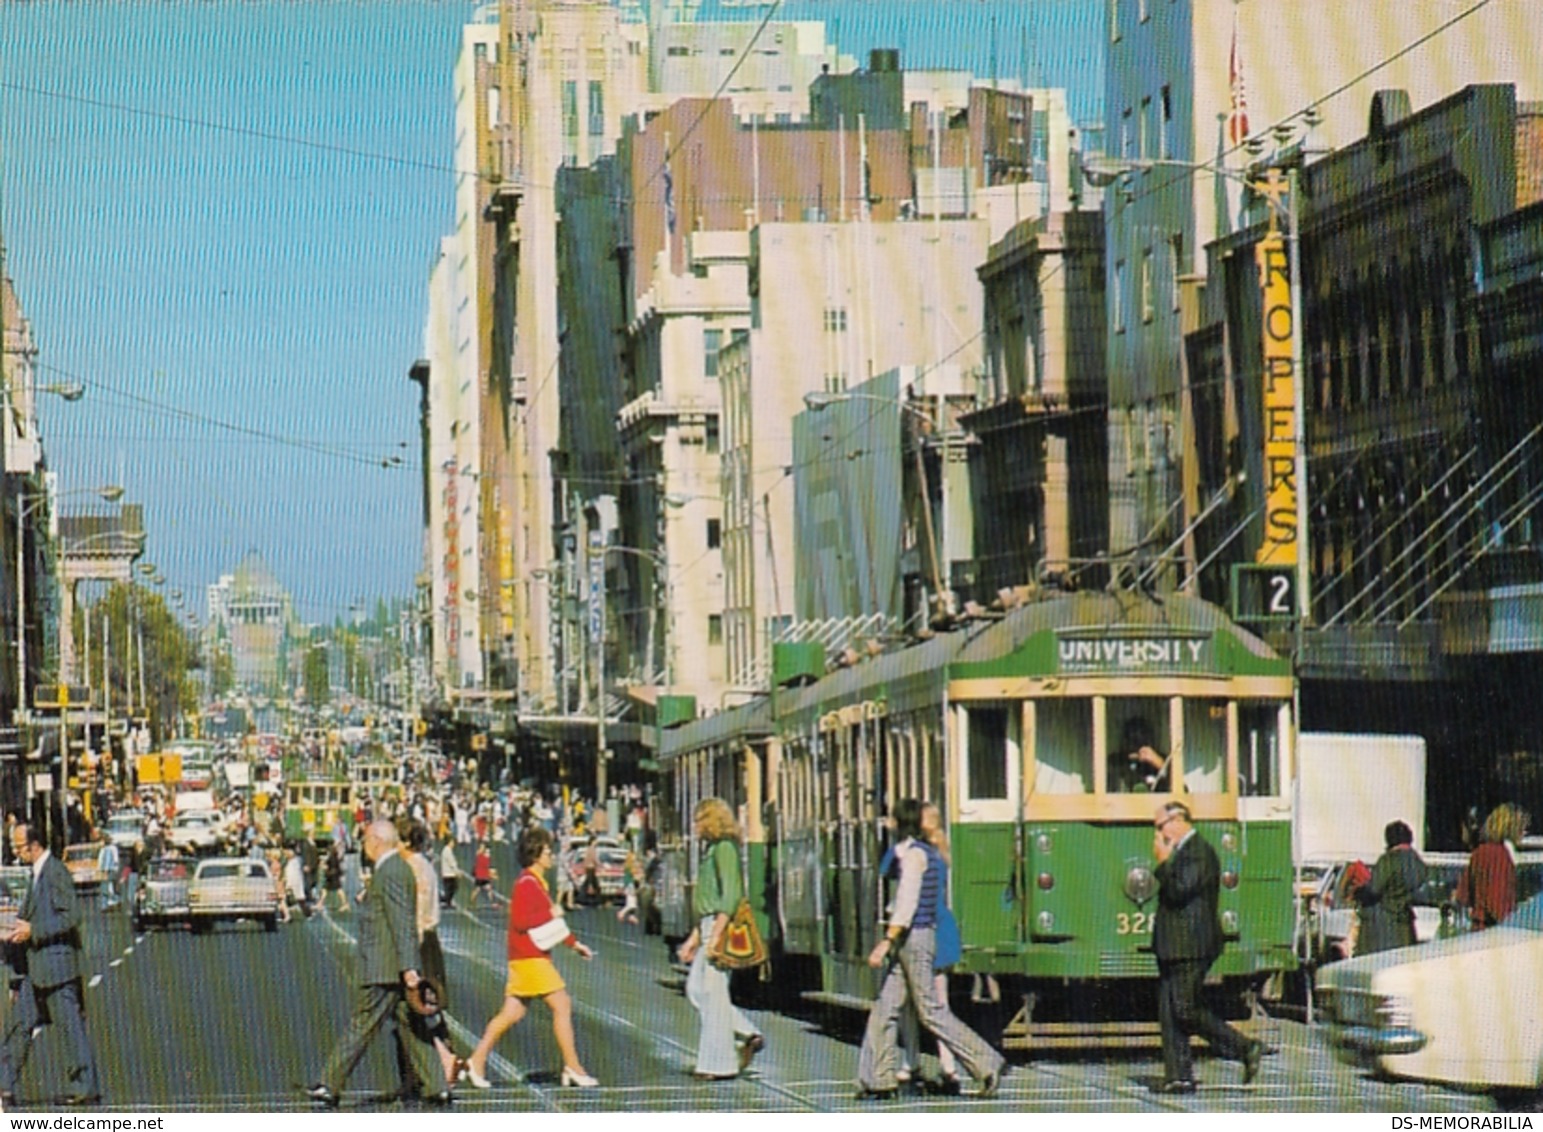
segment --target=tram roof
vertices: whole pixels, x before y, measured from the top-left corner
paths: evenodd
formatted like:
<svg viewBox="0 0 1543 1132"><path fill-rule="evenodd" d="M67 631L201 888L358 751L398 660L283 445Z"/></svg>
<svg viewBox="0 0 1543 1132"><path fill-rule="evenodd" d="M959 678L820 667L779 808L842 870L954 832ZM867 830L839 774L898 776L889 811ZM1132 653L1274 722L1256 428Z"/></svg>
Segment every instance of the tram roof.
<svg viewBox="0 0 1543 1132"><path fill-rule="evenodd" d="M1159 632L1208 635L1223 632L1251 657L1266 663L1283 660L1276 651L1259 638L1238 625L1213 604L1187 594L1172 593L1155 595L1134 591L1097 590L1065 594L1020 606L970 639L951 660L955 664L989 664L1014 655L1034 635L1047 632L1064 634L1077 631L1117 636L1123 632L1148 635Z"/></svg>
<svg viewBox="0 0 1543 1132"><path fill-rule="evenodd" d="M772 703L779 718L805 718L865 700L884 700L890 713L901 712L939 702L943 684L965 666L978 670L1013 660L1027 642L1038 634L1154 635L1160 633L1193 636L1225 635L1251 668L1266 670L1289 663L1261 639L1241 627L1213 604L1191 595L1098 590L1058 594L1031 601L992 621L977 621L830 673L810 685L786 689L665 732L660 753L667 758L734 739L751 739L773 731Z"/></svg>
<svg viewBox="0 0 1543 1132"><path fill-rule="evenodd" d="M718 745L731 740L746 741L771 734L772 729L770 700L763 696L751 701L663 731L660 742L660 757L665 758L677 757L684 752Z"/></svg>
<svg viewBox="0 0 1543 1132"><path fill-rule="evenodd" d="M864 699L884 699L890 711L902 711L921 704L913 702L919 699L931 702L938 698L950 664L964 647L984 630L993 627L988 623L976 623L839 670L810 685L778 693L778 715L795 715L811 712L818 713Z"/></svg>

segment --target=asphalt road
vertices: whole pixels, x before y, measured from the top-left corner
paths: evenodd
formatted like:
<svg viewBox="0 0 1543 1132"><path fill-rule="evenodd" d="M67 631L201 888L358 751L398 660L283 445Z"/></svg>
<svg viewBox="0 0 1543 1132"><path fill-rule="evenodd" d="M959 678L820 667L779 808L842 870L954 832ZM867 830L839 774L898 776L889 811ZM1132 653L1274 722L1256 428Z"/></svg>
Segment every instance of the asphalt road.
<svg viewBox="0 0 1543 1132"><path fill-rule="evenodd" d="M355 917L329 911L267 933L255 924L222 925L211 935L194 937L182 928L133 933L125 914L92 908L86 925L89 1023L103 1077L104 1109L115 1111L309 1111L299 1087L313 1080L350 1011ZM569 923L598 953L590 963L567 951L557 958L575 1000L578 1052L603 1087L583 1091L558 1086L560 1060L545 1010L538 1005L502 1041L489 1065L492 1090L458 1089L455 1108L465 1111L876 1111L852 1096L862 1018L801 1008L751 1011L769 1043L747 1076L730 1082L698 1082L691 1077L697 1022L662 942L616 920L613 907L594 907L573 912ZM1494 1110L1492 1099L1419 1084L1372 1080L1334 1062L1318 1033L1297 1022L1271 1019L1262 1035L1276 1048L1254 1085L1240 1086L1237 1065L1200 1059L1200 1092L1188 1098L1158 1097L1148 1090L1162 1072L1156 1049L1011 1056L1013 1067L993 1101L919 1097L881 1106L887 1110L1036 1111L1372 1111L1469 1113ZM452 1028L461 1052L468 1051L503 997L506 904L467 909L465 883L456 908L440 924L449 964ZM350 1109L397 1111L396 1076L389 1040L381 1039L370 1051L351 1079L343 1104ZM20 1108L52 1108L64 1085L58 1036L44 1031L19 1089ZM506 890L515 868L500 846L500 886Z"/></svg>

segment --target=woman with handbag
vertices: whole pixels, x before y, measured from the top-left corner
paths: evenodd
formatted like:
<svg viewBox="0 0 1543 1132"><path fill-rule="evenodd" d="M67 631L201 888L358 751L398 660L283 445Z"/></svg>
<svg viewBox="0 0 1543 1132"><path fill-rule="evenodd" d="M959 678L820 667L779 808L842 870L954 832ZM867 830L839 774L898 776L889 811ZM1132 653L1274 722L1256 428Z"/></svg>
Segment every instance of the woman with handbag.
<svg viewBox="0 0 1543 1132"><path fill-rule="evenodd" d="M761 1032L731 1001L728 972L712 961L744 892L738 851L739 829L729 806L717 797L701 800L694 812L695 837L704 844L695 888L694 909L699 924L679 948L679 959L691 965L686 985L687 997L700 1015L700 1032L694 1076L705 1080L731 1079L743 1072L766 1043Z"/></svg>
<svg viewBox="0 0 1543 1132"><path fill-rule="evenodd" d="M594 953L568 930L559 907L554 905L542 873L553 866L553 837L545 828L533 827L521 835L517 854L523 869L511 892L508 943L509 975L503 1007L488 1023L476 1049L466 1058L466 1076L478 1090L492 1087L486 1076L486 1060L501 1036L525 1016L527 999L540 998L552 1013L554 1034L563 1057L561 1085L593 1088L599 1084L583 1067L576 1052L572 1015L572 1003L563 980L548 953L562 943L588 960Z"/></svg>

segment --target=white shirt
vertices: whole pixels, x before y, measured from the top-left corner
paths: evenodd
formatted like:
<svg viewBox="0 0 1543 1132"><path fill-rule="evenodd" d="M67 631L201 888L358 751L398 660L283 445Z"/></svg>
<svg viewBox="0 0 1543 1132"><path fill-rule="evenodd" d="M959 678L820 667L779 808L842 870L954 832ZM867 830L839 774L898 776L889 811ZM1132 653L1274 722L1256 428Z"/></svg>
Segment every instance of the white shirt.
<svg viewBox="0 0 1543 1132"><path fill-rule="evenodd" d="M32 865L32 876L34 884L39 882L44 864L51 856L50 852L45 849L34 861Z"/></svg>
<svg viewBox="0 0 1543 1132"><path fill-rule="evenodd" d="M914 838L909 838L896 847L896 857L899 863L900 879L888 918L889 926L909 928L918 909L924 876L929 864L926 852Z"/></svg>

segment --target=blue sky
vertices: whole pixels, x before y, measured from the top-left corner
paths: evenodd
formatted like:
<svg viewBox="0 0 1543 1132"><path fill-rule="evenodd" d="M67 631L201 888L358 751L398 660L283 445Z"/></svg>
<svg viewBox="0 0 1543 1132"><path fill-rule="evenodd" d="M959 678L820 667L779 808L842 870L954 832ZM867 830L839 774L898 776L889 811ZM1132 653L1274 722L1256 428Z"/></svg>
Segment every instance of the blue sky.
<svg viewBox="0 0 1543 1132"><path fill-rule="evenodd" d="M408 594L421 563L416 391L405 374L421 350L427 272L439 237L452 224L452 67L460 28L475 7L459 0L113 0L7 0L0 15L0 202L7 265L40 347L41 381L84 380L88 397L73 405L48 397L41 408L50 463L65 489L118 481L146 508L149 557L191 598L255 547L295 595L303 618L329 621L353 600ZM901 46L906 66L962 66L989 74L994 16L998 74L1071 87L1074 118L1098 116L1102 7L1093 0L787 0L777 18L826 20L842 51L864 60L871 46Z"/></svg>

